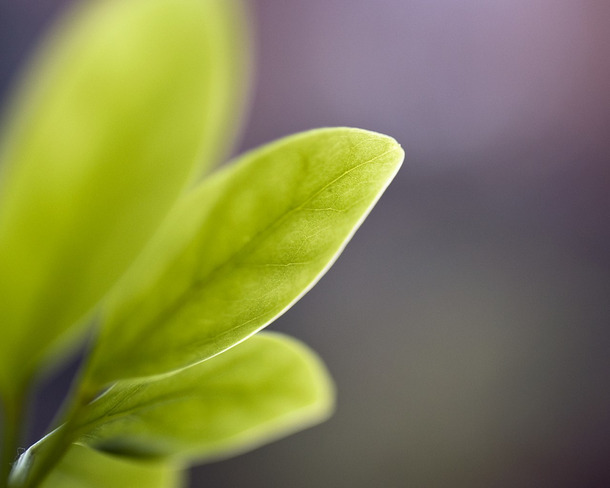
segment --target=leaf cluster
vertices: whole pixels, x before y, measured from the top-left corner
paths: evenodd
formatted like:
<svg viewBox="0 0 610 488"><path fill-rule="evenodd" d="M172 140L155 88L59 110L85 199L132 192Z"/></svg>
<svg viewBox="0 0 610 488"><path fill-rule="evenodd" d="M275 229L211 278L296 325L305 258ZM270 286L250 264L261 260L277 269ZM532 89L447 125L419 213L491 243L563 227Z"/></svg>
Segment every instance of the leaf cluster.
<svg viewBox="0 0 610 488"><path fill-rule="evenodd" d="M241 3L231 0L86 0L77 5L58 25L25 74L6 115L0 146L0 387L4 417L3 473L0 487L180 487L182 466L236 454L325 419L333 408L333 386L326 369L310 348L279 333L258 333L304 295L330 267L397 172L404 155L399 145L388 136L353 128L318 129L287 137L237 158L209 176L202 177L225 156L241 120L249 70L247 24ZM27 394L36 378L84 343L89 352L54 429L14 461Z"/></svg>

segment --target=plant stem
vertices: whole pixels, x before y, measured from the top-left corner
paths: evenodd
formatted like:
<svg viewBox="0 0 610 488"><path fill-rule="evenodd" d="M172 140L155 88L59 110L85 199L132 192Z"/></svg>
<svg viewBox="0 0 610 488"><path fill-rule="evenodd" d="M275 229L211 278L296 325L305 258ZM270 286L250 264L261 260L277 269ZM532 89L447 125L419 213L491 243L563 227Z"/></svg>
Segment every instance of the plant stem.
<svg viewBox="0 0 610 488"><path fill-rule="evenodd" d="M8 484L8 476L10 472L12 464L16 460L23 426L23 420L25 412L25 408L26 388L20 388L10 394L3 396L2 400L4 415L4 431L0 472L0 487L5 488Z"/></svg>
<svg viewBox="0 0 610 488"><path fill-rule="evenodd" d="M28 449L24 455L22 465L16 465L17 471L10 480L12 488L34 488L44 481L55 465L61 461L74 440L75 433L73 427L83 409L92 399L92 392L83 386L79 380L82 376L82 369L74 382L75 387L57 416L58 421L54 423L56 427L53 431Z"/></svg>
<svg viewBox="0 0 610 488"><path fill-rule="evenodd" d="M12 488L34 488L44 481L53 468L61 461L68 450L76 435L73 428L83 410L94 398L98 392L98 388L93 388L88 379L88 372L90 365L88 354L85 361L80 367L72 383L72 387L63 404L51 425L54 430L33 445L25 452L20 457L9 475L8 486ZM5 485L0 485L0 488L4 488Z"/></svg>
<svg viewBox="0 0 610 488"><path fill-rule="evenodd" d="M12 486L22 488L32 488L38 486L46 477L54 466L61 461L71 442L69 426L67 424L57 429L46 436L27 450L19 460L17 466L17 473L13 472L10 481ZM20 467L19 463L23 463Z"/></svg>

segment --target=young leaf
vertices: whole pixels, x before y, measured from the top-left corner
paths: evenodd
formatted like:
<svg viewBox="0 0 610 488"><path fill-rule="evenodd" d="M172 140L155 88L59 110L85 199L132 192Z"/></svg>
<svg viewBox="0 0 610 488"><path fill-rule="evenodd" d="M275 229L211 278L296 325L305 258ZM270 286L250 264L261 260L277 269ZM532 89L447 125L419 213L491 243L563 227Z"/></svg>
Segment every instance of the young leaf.
<svg viewBox="0 0 610 488"><path fill-rule="evenodd" d="M155 488L178 488L183 486L181 472L166 462L154 461L133 461L102 453L84 446L73 444L62 460L39 487L44 488L132 488L136 487Z"/></svg>
<svg viewBox="0 0 610 488"><path fill-rule="evenodd" d="M403 160L403 151L394 140L386 136L358 129L337 128L315 130L287 138L244 156L233 165L208 179L181 203L139 264L112 301L90 366L88 381L98 387L118 379L160 374L210 358L255 333L282 313L315 284L337 257L394 176Z"/></svg>
<svg viewBox="0 0 610 488"><path fill-rule="evenodd" d="M234 104L235 86L242 73L237 45L241 25L234 17L234 3L223 0L91 0L80 3L75 13L61 24L30 71L11 110L11 125L2 141L0 195L0 317L3 335L0 344L0 388L29 376L51 343L92 308L124 272L158 226L188 182L219 153L218 137L227 126Z"/></svg>
<svg viewBox="0 0 610 488"><path fill-rule="evenodd" d="M140 457L177 456L205 460L238 453L323 420L330 412L333 402L333 390L326 370L314 353L296 340L279 334L262 333L212 359L157 380L120 382L91 404L85 414L77 419L73 427L81 442L104 451Z"/></svg>

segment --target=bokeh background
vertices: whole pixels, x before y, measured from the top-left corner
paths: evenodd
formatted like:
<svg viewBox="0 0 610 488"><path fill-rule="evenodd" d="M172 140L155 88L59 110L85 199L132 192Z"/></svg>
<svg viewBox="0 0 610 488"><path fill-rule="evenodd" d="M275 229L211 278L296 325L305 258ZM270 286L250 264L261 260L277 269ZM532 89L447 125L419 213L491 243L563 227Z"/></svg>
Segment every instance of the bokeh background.
<svg viewBox="0 0 610 488"><path fill-rule="evenodd" d="M293 132L328 125L356 126L390 134L401 142L407 155L403 169L333 269L308 295L272 326L307 341L324 358L338 385L337 413L327 423L235 459L196 468L192 473L192 487L367 487L610 487L610 2L591 0L308 0L259 0L249 2L255 33L257 75L240 151ZM11 82L49 23L68 2L61 0L0 0L0 98L5 102ZM33 436L40 433L70 375L66 371L41 388Z"/></svg>

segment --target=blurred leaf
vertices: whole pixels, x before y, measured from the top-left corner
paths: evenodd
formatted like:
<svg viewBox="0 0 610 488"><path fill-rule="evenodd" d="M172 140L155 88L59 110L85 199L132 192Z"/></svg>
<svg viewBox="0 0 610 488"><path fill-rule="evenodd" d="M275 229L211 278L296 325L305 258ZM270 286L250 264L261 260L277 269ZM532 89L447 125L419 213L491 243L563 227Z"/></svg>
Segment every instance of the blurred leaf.
<svg viewBox="0 0 610 488"><path fill-rule="evenodd" d="M277 334L261 333L214 358L160 379L145 381L119 382L89 406L85 416L78 419L74 427L82 442L105 451L134 456L179 456L194 457L200 460L227 456L246 450L323 420L330 412L333 401L333 390L326 370L314 353L296 340Z"/></svg>
<svg viewBox="0 0 610 488"><path fill-rule="evenodd" d="M246 155L233 165L208 179L175 210L165 227L111 303L91 365L89 381L98 387L117 379L159 374L207 359L250 336L280 315L316 283L337 257L394 176L403 160L403 151L394 140L386 136L357 129L338 128L315 130L287 138Z"/></svg>
<svg viewBox="0 0 610 488"><path fill-rule="evenodd" d="M74 444L62 460L39 487L44 488L133 488L137 487L150 488L178 488L183 486L181 473L167 462L135 461L104 454L84 446Z"/></svg>
<svg viewBox="0 0 610 488"><path fill-rule="evenodd" d="M99 0L79 3L77 10L61 24L30 71L9 114L12 119L2 143L2 169L0 193L0 313L3 335L0 345L0 389L29 376L51 343L92 309L127 268L156 229L188 182L218 155L222 145L217 142L231 119L237 118L233 108L242 98L236 95L237 81L243 79L237 40L241 40L242 23L234 17L235 3L224 0Z"/></svg>

